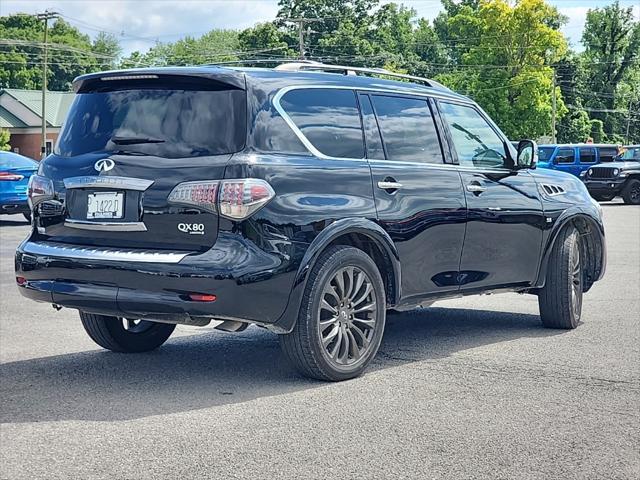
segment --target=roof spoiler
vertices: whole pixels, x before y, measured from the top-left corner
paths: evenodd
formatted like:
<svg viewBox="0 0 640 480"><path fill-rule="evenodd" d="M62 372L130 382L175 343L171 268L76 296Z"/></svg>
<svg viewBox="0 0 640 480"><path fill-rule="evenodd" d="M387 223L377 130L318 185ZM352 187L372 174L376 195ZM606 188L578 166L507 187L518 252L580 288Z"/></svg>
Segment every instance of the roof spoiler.
<svg viewBox="0 0 640 480"><path fill-rule="evenodd" d="M241 72L226 68L214 67L206 69L183 67L164 67L100 72L79 76L73 82L73 89L75 93L81 93L122 90L126 89L159 88L190 89L207 90L246 89L246 82L245 75Z"/></svg>

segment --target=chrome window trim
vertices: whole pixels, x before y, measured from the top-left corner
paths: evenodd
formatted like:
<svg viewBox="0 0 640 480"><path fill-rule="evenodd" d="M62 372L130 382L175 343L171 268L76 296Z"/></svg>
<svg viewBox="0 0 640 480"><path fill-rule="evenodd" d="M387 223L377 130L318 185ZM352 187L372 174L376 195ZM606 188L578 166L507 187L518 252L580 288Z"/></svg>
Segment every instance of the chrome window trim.
<svg viewBox="0 0 640 480"><path fill-rule="evenodd" d="M22 245L21 250L25 253L30 254L74 259L87 260L127 261L133 262L156 263L178 263L188 255L188 252L163 251L107 248L105 247L90 247L66 246L52 242L40 242L28 241Z"/></svg>
<svg viewBox="0 0 640 480"><path fill-rule="evenodd" d="M324 85L313 84L309 85L294 85L281 88L274 96L272 102L273 106L298 138L312 155L322 159L331 160L370 161L390 161L388 160L371 160L364 158L335 157L326 155L322 153L310 142L293 121L281 105L280 101L285 94L294 90L317 89L352 90L356 95L359 91L386 94L391 94L422 97L426 99L431 98L437 98L447 100L457 100L461 103L467 105L474 105L471 101L467 102L456 97L448 95L444 92L410 92L388 88L378 87L378 88L335 85ZM447 164L430 164L418 162L404 162L394 161L394 163L405 163L415 165L432 165L438 167Z"/></svg>
<svg viewBox="0 0 640 480"><path fill-rule="evenodd" d="M65 227L87 230L100 231L130 231L128 232L137 231L147 231L146 225L142 222L100 222L70 219L66 219L64 223Z"/></svg>
<svg viewBox="0 0 640 480"><path fill-rule="evenodd" d="M145 191L155 182L151 180L137 178L116 176L79 176L77 177L70 177L63 180L66 189L81 188L113 188L140 191Z"/></svg>

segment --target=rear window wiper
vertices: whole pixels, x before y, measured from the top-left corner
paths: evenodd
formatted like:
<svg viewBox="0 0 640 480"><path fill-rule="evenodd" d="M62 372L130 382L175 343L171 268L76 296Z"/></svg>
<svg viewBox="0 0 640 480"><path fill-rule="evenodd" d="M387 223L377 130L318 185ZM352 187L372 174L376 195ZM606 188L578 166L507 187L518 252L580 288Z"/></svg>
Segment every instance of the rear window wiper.
<svg viewBox="0 0 640 480"><path fill-rule="evenodd" d="M119 145L131 145L135 144L156 143L163 143L166 141L161 139L149 137L123 137L115 136L110 139L114 144Z"/></svg>

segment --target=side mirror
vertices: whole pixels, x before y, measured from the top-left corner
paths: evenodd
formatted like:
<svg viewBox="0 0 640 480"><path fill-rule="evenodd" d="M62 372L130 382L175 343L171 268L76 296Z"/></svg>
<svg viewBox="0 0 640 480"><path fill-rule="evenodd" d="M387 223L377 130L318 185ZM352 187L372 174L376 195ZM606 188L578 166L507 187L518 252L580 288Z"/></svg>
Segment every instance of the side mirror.
<svg viewBox="0 0 640 480"><path fill-rule="evenodd" d="M516 168L521 169L535 169L538 159L538 147L536 142L532 140L521 140L518 144L517 153Z"/></svg>

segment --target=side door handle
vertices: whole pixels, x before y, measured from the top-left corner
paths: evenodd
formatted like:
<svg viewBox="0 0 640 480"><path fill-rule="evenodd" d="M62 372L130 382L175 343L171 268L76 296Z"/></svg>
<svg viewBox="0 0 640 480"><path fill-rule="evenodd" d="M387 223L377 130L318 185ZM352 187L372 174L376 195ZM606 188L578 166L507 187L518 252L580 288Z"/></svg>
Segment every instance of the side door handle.
<svg viewBox="0 0 640 480"><path fill-rule="evenodd" d="M479 194L485 191L487 187L484 187L477 182L468 183L466 187L467 191L471 192L475 194Z"/></svg>
<svg viewBox="0 0 640 480"><path fill-rule="evenodd" d="M378 188L383 189L389 193L393 193L404 186L391 177L387 177L383 180L377 182Z"/></svg>

